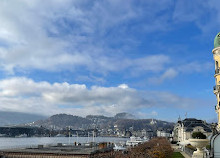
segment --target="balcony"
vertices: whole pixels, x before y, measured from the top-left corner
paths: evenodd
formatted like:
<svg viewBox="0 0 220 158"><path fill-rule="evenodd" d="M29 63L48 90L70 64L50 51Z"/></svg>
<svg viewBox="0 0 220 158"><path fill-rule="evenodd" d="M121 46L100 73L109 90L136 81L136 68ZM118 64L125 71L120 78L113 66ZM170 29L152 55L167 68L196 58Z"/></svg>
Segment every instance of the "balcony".
<svg viewBox="0 0 220 158"><path fill-rule="evenodd" d="M215 71L215 75L219 74L220 72L220 68L217 68Z"/></svg>
<svg viewBox="0 0 220 158"><path fill-rule="evenodd" d="M214 86L213 87L213 92L216 94L219 90L220 92L220 85L216 85Z"/></svg>
<svg viewBox="0 0 220 158"><path fill-rule="evenodd" d="M215 105L215 110L217 111L219 109L219 105Z"/></svg>

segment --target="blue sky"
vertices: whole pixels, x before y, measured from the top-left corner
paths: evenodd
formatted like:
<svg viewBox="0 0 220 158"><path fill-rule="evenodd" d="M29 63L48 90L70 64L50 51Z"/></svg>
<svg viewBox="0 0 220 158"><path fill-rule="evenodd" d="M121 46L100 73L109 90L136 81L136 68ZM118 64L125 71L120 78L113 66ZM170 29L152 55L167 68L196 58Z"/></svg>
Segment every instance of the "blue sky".
<svg viewBox="0 0 220 158"><path fill-rule="evenodd" d="M192 1L168 0L155 1L135 0L124 1L120 0L91 1L85 0L31 0L23 0L13 1L1 0L0 6L0 111L11 111L50 115L58 113L66 113L83 116L92 114L112 116L120 112L126 112L134 114L140 118L153 118L171 121L176 121L179 115L184 118L186 112L188 117L193 117L212 121L216 119L216 114L214 108L216 101L212 88L214 84L214 63L212 53L214 36L219 32L220 20L219 2L216 0L210 1L196 0Z"/></svg>

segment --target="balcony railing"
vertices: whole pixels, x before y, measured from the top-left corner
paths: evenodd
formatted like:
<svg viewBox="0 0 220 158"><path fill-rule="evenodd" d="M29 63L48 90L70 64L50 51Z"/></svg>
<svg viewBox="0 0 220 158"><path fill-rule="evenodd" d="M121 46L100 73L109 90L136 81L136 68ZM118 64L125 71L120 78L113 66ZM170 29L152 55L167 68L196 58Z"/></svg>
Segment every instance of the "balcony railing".
<svg viewBox="0 0 220 158"><path fill-rule="evenodd" d="M213 90L215 91L216 90L216 86L213 86Z"/></svg>
<svg viewBox="0 0 220 158"><path fill-rule="evenodd" d="M220 91L220 85L217 85L213 86L213 89L214 93L218 93L216 92Z"/></svg>
<svg viewBox="0 0 220 158"><path fill-rule="evenodd" d="M219 74L220 73L220 69L218 67L215 71L215 74Z"/></svg>
<svg viewBox="0 0 220 158"><path fill-rule="evenodd" d="M217 85L213 86L213 89L214 93L218 93L216 92L220 91L220 85Z"/></svg>

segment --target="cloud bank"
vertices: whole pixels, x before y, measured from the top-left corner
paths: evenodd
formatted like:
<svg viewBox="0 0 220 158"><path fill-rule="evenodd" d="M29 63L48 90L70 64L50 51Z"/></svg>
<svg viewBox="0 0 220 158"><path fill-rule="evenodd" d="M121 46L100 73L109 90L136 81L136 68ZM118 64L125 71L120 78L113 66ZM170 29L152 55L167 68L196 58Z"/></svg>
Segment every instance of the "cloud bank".
<svg viewBox="0 0 220 158"><path fill-rule="evenodd" d="M142 110L154 107L155 108L184 108L182 109L192 108L192 104L197 103L197 101L191 99L185 98L169 93L165 92L147 91L137 91L136 89L130 88L127 84L122 84L116 87L106 87L92 86L90 89L83 84L55 83L51 84L47 82L36 82L31 79L27 78L9 78L11 79L0 80L0 106L1 110L5 111L9 111L24 112L41 114L46 115L50 115L58 113L67 113L84 116L89 114L93 114L106 115L111 116L119 112L141 113ZM148 115L154 115L158 113L155 110L152 114L152 112Z"/></svg>
<svg viewBox="0 0 220 158"><path fill-rule="evenodd" d="M131 47L136 47L141 44L141 40L137 38L137 34L146 34L146 36L155 31L164 31L171 27L173 23L178 22L178 19L182 17L188 7L185 10L179 9L180 1L175 5L169 0L163 0L159 4L153 1L147 2L141 1L137 3L130 1L125 4L124 1L117 1L113 0L105 1L70 1L48 0L47 2L39 0L28 1L24 0L15 1L1 1L0 4L0 69L12 74L17 71L30 71L34 69L45 71L61 71L65 70L74 71L78 68L88 72L106 74L112 72L119 72L126 71L131 74L134 72L139 75L146 72L152 72L157 73L162 71L165 76L160 79L160 82L167 78L172 78L165 75L171 72L170 66L174 63L169 55L165 53L143 52L138 52ZM170 11L164 14L160 14L163 10L174 7L173 16L168 16ZM200 17L198 10L195 10L196 14L194 15ZM134 57L128 54L136 54ZM194 16L193 21L197 19Z"/></svg>
<svg viewBox="0 0 220 158"><path fill-rule="evenodd" d="M199 60L203 47L194 52L187 47L195 42L191 38L207 36L218 27L220 14L217 1L202 2L197 0L188 2L165 0L158 1L130 0L125 2L121 0L108 0L104 1L92 0L80 0L76 1L68 0L24 0L8 1L0 1L0 95L0 110L34 113L49 115L57 113L69 113L78 115L97 114L112 115L118 112L136 112L141 116L155 116L160 114L157 109L170 108L178 108L182 109L190 107L203 105L200 100L187 98L173 94L176 90L180 95L179 90L166 88L165 90L173 92L159 91L162 86L156 91L152 91L152 87L162 84L179 76L183 78L198 73L208 73L212 65L206 58ZM175 30L189 30L188 25L194 28L186 32L187 36ZM132 84L140 85L141 90L128 87ZM51 79L55 76L62 78L58 81ZM54 73L51 78L47 73ZM66 78L60 74L67 73ZM146 110L154 107L150 112ZM71 84L73 83L86 83L84 84ZM195 94L199 91L194 89ZM192 53L196 58L191 57ZM16 76L25 76L20 78ZM176 36L169 34L177 34Z"/></svg>

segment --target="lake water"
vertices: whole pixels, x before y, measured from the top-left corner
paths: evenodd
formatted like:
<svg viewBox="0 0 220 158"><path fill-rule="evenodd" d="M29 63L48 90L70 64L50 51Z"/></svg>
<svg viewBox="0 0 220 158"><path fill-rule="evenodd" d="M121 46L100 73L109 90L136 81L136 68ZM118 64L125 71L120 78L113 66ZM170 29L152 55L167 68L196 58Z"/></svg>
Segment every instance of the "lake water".
<svg viewBox="0 0 220 158"><path fill-rule="evenodd" d="M86 137L69 137L71 138L65 137L36 137L18 138L10 138L0 137L0 149L5 149L18 148L33 147L39 145L50 145L59 143L68 144L74 144L74 142L84 143L93 141L93 140L90 136L90 138ZM95 137L94 140L95 142L110 142L112 143L125 142L129 139L126 138L110 137Z"/></svg>

